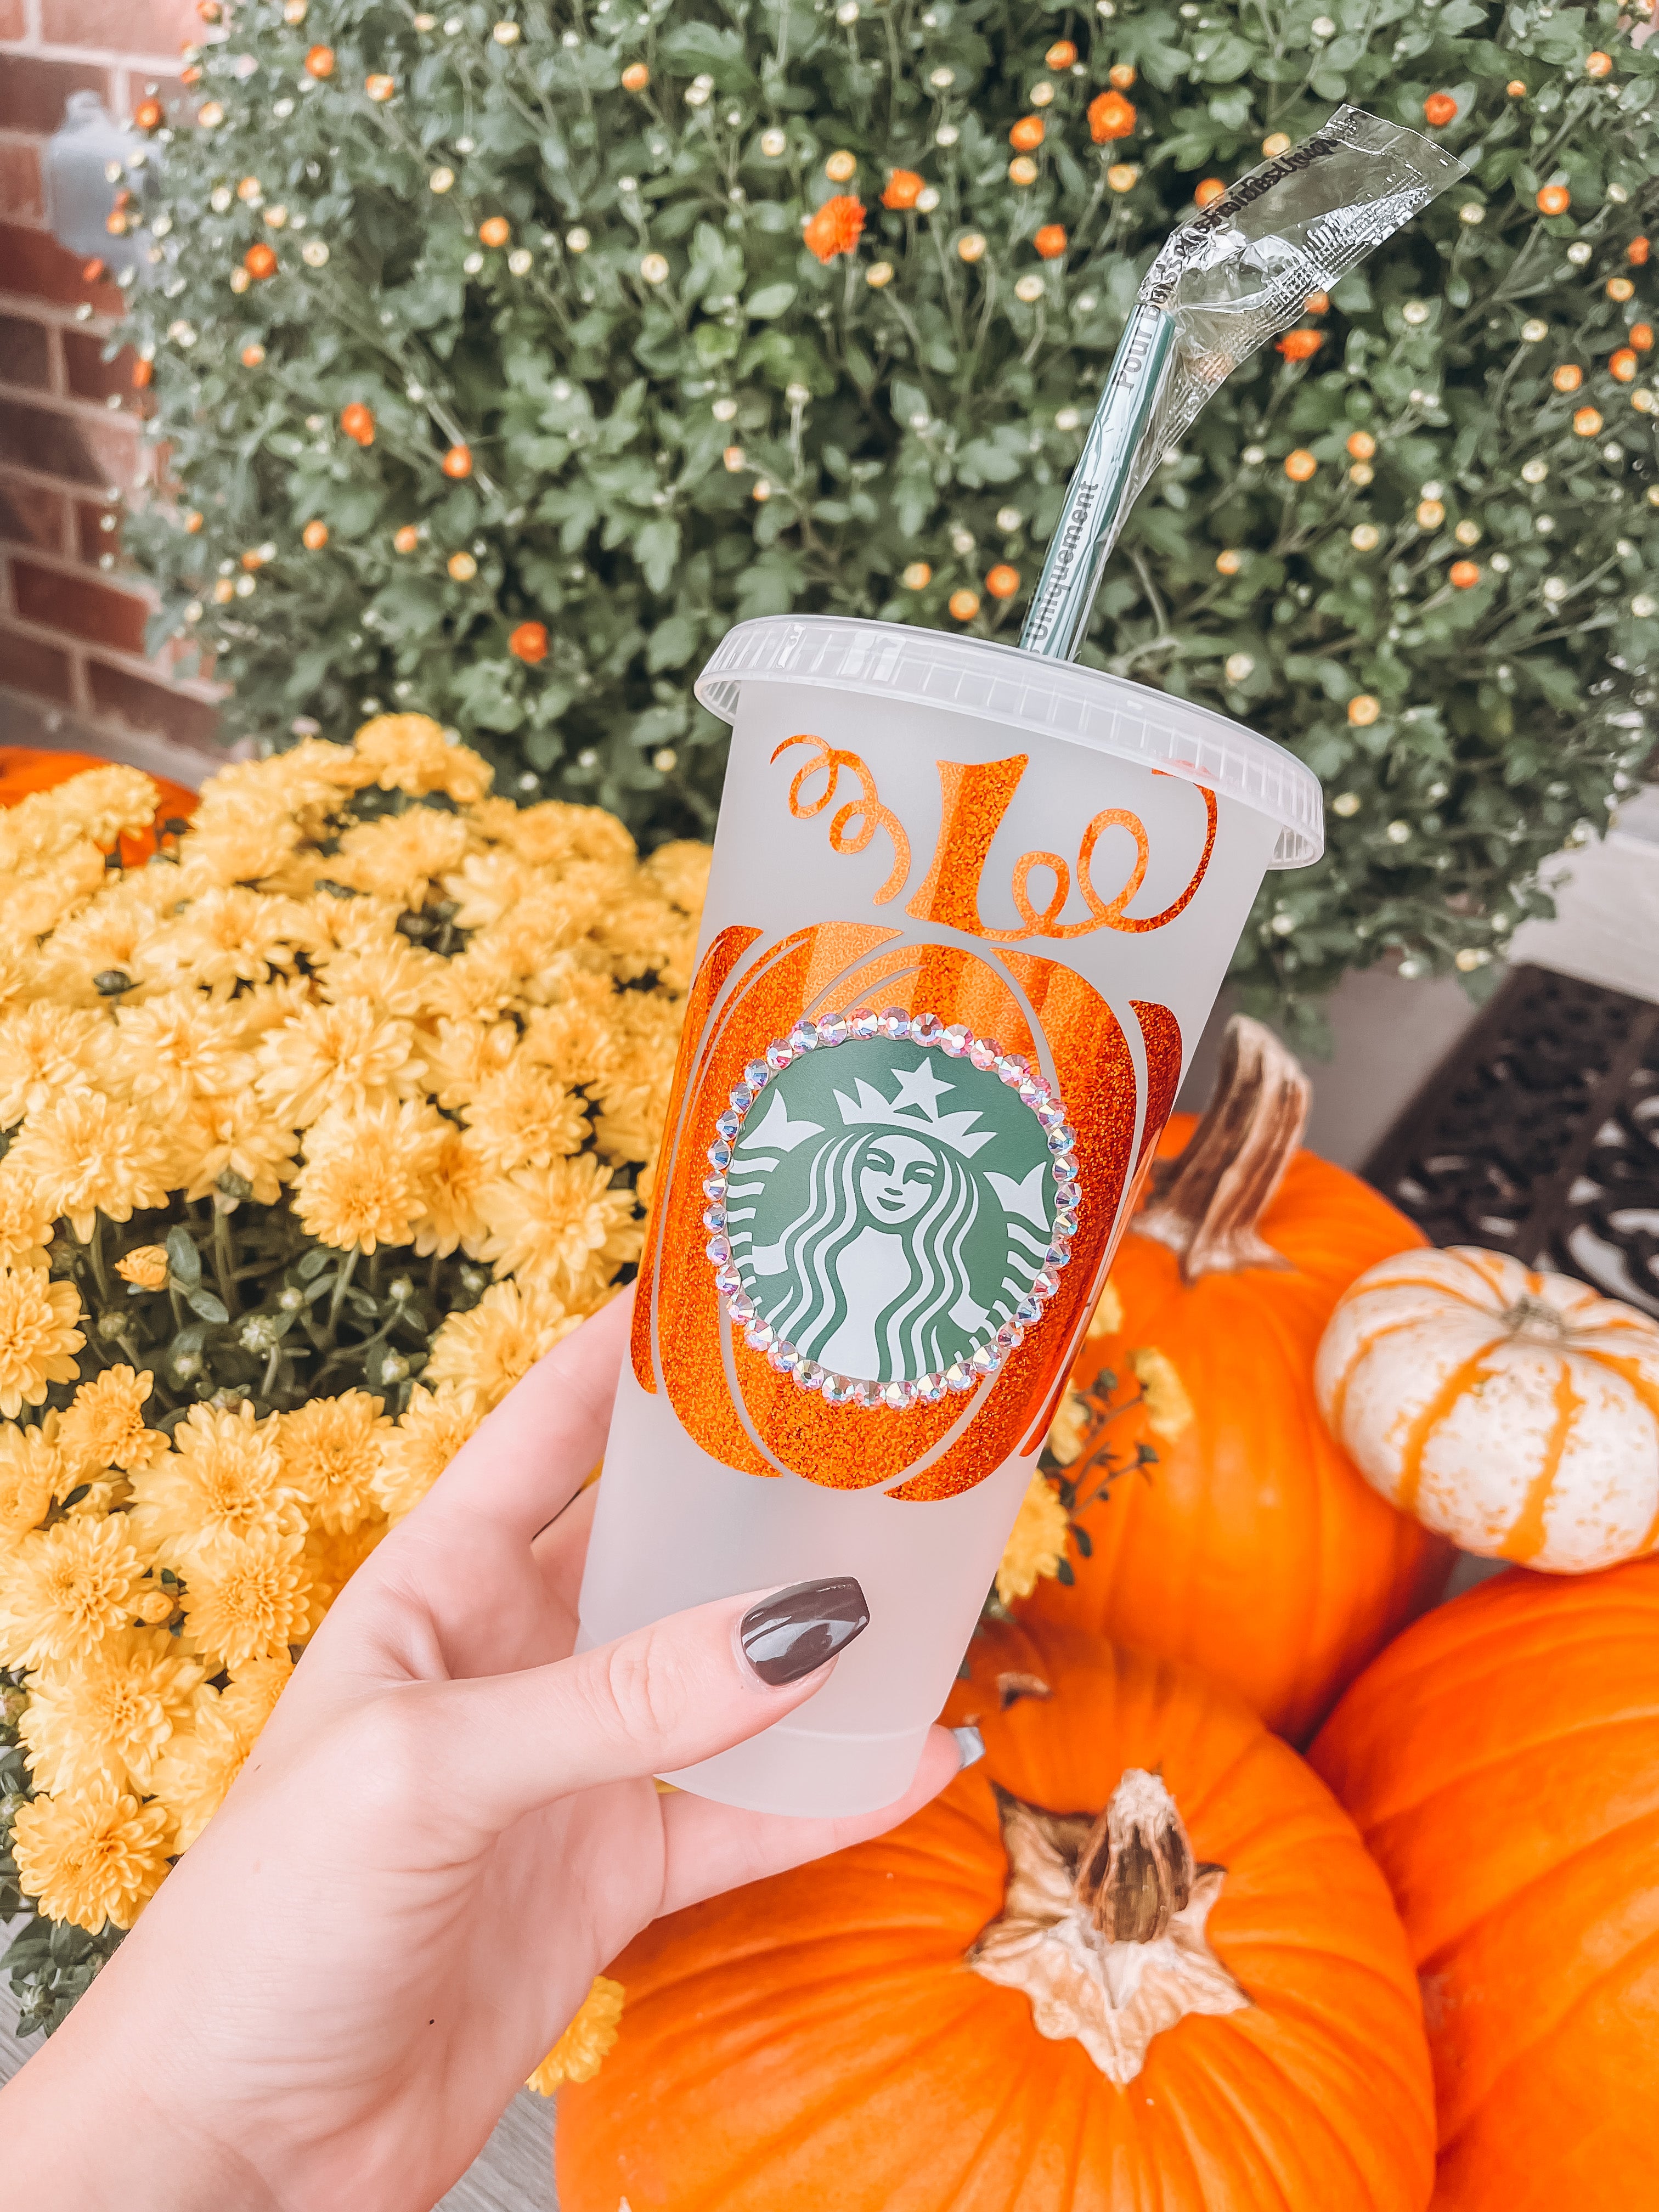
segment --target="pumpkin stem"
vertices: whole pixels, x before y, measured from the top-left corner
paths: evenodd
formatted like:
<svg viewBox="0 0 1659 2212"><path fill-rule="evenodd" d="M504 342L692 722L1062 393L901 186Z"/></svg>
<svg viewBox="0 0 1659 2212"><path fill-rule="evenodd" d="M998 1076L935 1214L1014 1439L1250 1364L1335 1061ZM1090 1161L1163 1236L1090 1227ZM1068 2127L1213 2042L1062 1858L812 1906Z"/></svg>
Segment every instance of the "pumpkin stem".
<svg viewBox="0 0 1659 2212"><path fill-rule="evenodd" d="M1172 1917L1189 1904L1195 1868L1191 1846L1174 1800L1160 1777L1143 1770L1127 1770L1091 1832L1081 1855L1073 1889L1079 1902L1104 1942L1152 1942L1164 1936Z"/></svg>
<svg viewBox="0 0 1659 2212"><path fill-rule="evenodd" d="M1210 1948L1204 1924L1224 1881L1224 1868L1197 1863L1175 1801L1161 1778L1143 1770L1127 1770L1101 1815L1053 1814L995 1789L1009 1871L1002 1911L983 1929L966 1955L966 1966L983 1978L1026 1995L1038 2033L1054 2039L1076 2039L1106 2077L1121 2084L1135 2078L1152 2038L1193 2012L1222 2015L1246 2007L1249 1999Z"/></svg>
<svg viewBox="0 0 1659 2212"><path fill-rule="evenodd" d="M1306 1121L1311 1086L1301 1065L1268 1028L1247 1016L1234 1016L1225 1031L1215 1090L1188 1145L1178 1157L1154 1170L1152 1198L1130 1224L1134 1234L1165 1243L1180 1255L1182 1280L1189 1285L1206 1273L1289 1265L1261 1236L1258 1224L1296 1152Z"/></svg>

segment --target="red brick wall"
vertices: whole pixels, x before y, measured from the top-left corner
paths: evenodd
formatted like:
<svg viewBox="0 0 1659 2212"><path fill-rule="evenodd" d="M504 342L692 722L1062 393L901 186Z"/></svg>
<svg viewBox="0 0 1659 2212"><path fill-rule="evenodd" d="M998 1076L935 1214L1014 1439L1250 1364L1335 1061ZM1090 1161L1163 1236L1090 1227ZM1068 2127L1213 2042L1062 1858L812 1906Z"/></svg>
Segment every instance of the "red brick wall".
<svg viewBox="0 0 1659 2212"><path fill-rule="evenodd" d="M152 733L198 748L210 744L215 717L210 685L176 679L144 653L143 632L151 602L141 581L122 566L114 497L148 479L153 459L137 435L143 396L132 387L131 354L105 362L102 346L120 313L121 295L112 283L86 283L80 258L58 246L46 227L40 162L46 138L59 125L70 92L95 89L113 117L124 122L148 91L176 92L179 46L202 30L192 0L0 0L0 717L25 736L41 709L54 710L78 741L95 732L115 751L130 732Z"/></svg>

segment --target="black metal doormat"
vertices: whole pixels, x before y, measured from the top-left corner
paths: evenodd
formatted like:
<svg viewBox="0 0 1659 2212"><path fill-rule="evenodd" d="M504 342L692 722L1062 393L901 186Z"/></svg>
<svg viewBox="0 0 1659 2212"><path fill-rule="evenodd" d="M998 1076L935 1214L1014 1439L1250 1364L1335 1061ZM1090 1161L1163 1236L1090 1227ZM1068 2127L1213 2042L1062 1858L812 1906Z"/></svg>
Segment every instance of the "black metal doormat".
<svg viewBox="0 0 1659 2212"><path fill-rule="evenodd" d="M1372 1153L1362 1173L1437 1245L1468 1243L1504 1251L1528 1264L1578 1276L1602 1291L1659 1316L1659 1006L1534 966L1517 967Z"/></svg>

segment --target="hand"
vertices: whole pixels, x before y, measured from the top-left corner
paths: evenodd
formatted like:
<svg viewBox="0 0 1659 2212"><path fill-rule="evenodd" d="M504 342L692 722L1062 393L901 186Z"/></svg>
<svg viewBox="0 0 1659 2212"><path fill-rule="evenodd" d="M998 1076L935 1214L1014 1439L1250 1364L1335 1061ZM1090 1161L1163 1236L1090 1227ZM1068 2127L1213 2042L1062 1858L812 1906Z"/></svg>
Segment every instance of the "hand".
<svg viewBox="0 0 1659 2212"><path fill-rule="evenodd" d="M805 1700L827 1672L769 1687L742 1656L735 1632L755 1593L700 1607L581 1656L572 1656L592 1496L576 1494L601 1450L628 1323L623 1298L563 1342L492 1413L422 1503L360 1569L313 1640L220 1812L181 1861L71 2017L0 2097L8 2166L58 2212L121 2205L155 2211L426 2211L473 2160L505 2106L571 2018L595 1973L652 1917L880 1832L943 1788L959 1765L950 1734L935 1729L910 1795L885 1811L844 1821L766 1817L653 1789L651 1778L743 1741Z"/></svg>

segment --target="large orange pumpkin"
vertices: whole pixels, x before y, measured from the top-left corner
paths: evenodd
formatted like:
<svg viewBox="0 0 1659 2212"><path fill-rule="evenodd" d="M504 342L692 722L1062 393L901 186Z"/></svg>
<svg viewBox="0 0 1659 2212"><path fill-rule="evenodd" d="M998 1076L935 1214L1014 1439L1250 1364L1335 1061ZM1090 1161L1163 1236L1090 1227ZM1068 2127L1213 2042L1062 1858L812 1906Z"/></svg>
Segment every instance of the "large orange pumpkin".
<svg viewBox="0 0 1659 2212"><path fill-rule="evenodd" d="M563 2212L1421 2212L1431 2187L1433 2121L1418 1995L1385 1886L1345 1816L1305 1765L1236 1699L1187 1670L1059 1630L1003 1627L976 1638L946 1718L979 1717L988 1757L889 1836L672 1916L645 1931L611 1969L627 1990L619 2041L594 2081L562 2093L556 2145Z"/></svg>
<svg viewBox="0 0 1659 2212"><path fill-rule="evenodd" d="M1240 1018L1230 1026L1215 1094L1200 1121L1175 1116L1160 1143L1152 1201L1131 1223L1114 1263L1108 1297L1121 1308L1121 1326L1087 1340L1073 1379L1086 1387L1103 1366L1125 1378L1148 1346L1171 1365L1192 1413L1182 1426L1143 1402L1105 1432L1115 1452L1147 1443L1157 1459L1079 1516L1090 1553L1073 1559L1075 1587L1045 1581L1022 1610L1029 1617L1073 1622L1152 1651L1194 1662L1244 1696L1276 1730L1304 1741L1349 1680L1443 1586L1453 1558L1449 1546L1383 1502L1328 1433L1316 1403L1312 1367L1322 1334L1342 1290L1381 1258L1425 1242L1415 1226L1358 1178L1297 1147L1309 1097L1306 1076L1268 1030Z"/></svg>
<svg viewBox="0 0 1659 2212"><path fill-rule="evenodd" d="M11 807L31 794L52 788L76 775L110 765L104 758L85 753L13 746L0 746L0 807ZM188 819L199 803L197 791L162 778L152 778L157 786L156 826L174 819ZM155 831L152 829L120 839L122 861L128 866L141 866L156 848Z"/></svg>
<svg viewBox="0 0 1659 2212"><path fill-rule="evenodd" d="M1418 1966L1435 2069L1441 2150L1435 2212L1583 2212L1659 2203L1651 2097L1659 2063L1659 1562L1638 1562L1566 1582L1515 1569L1415 1624L1348 1692L1310 1754L1357 1820L1396 1896Z"/></svg>

